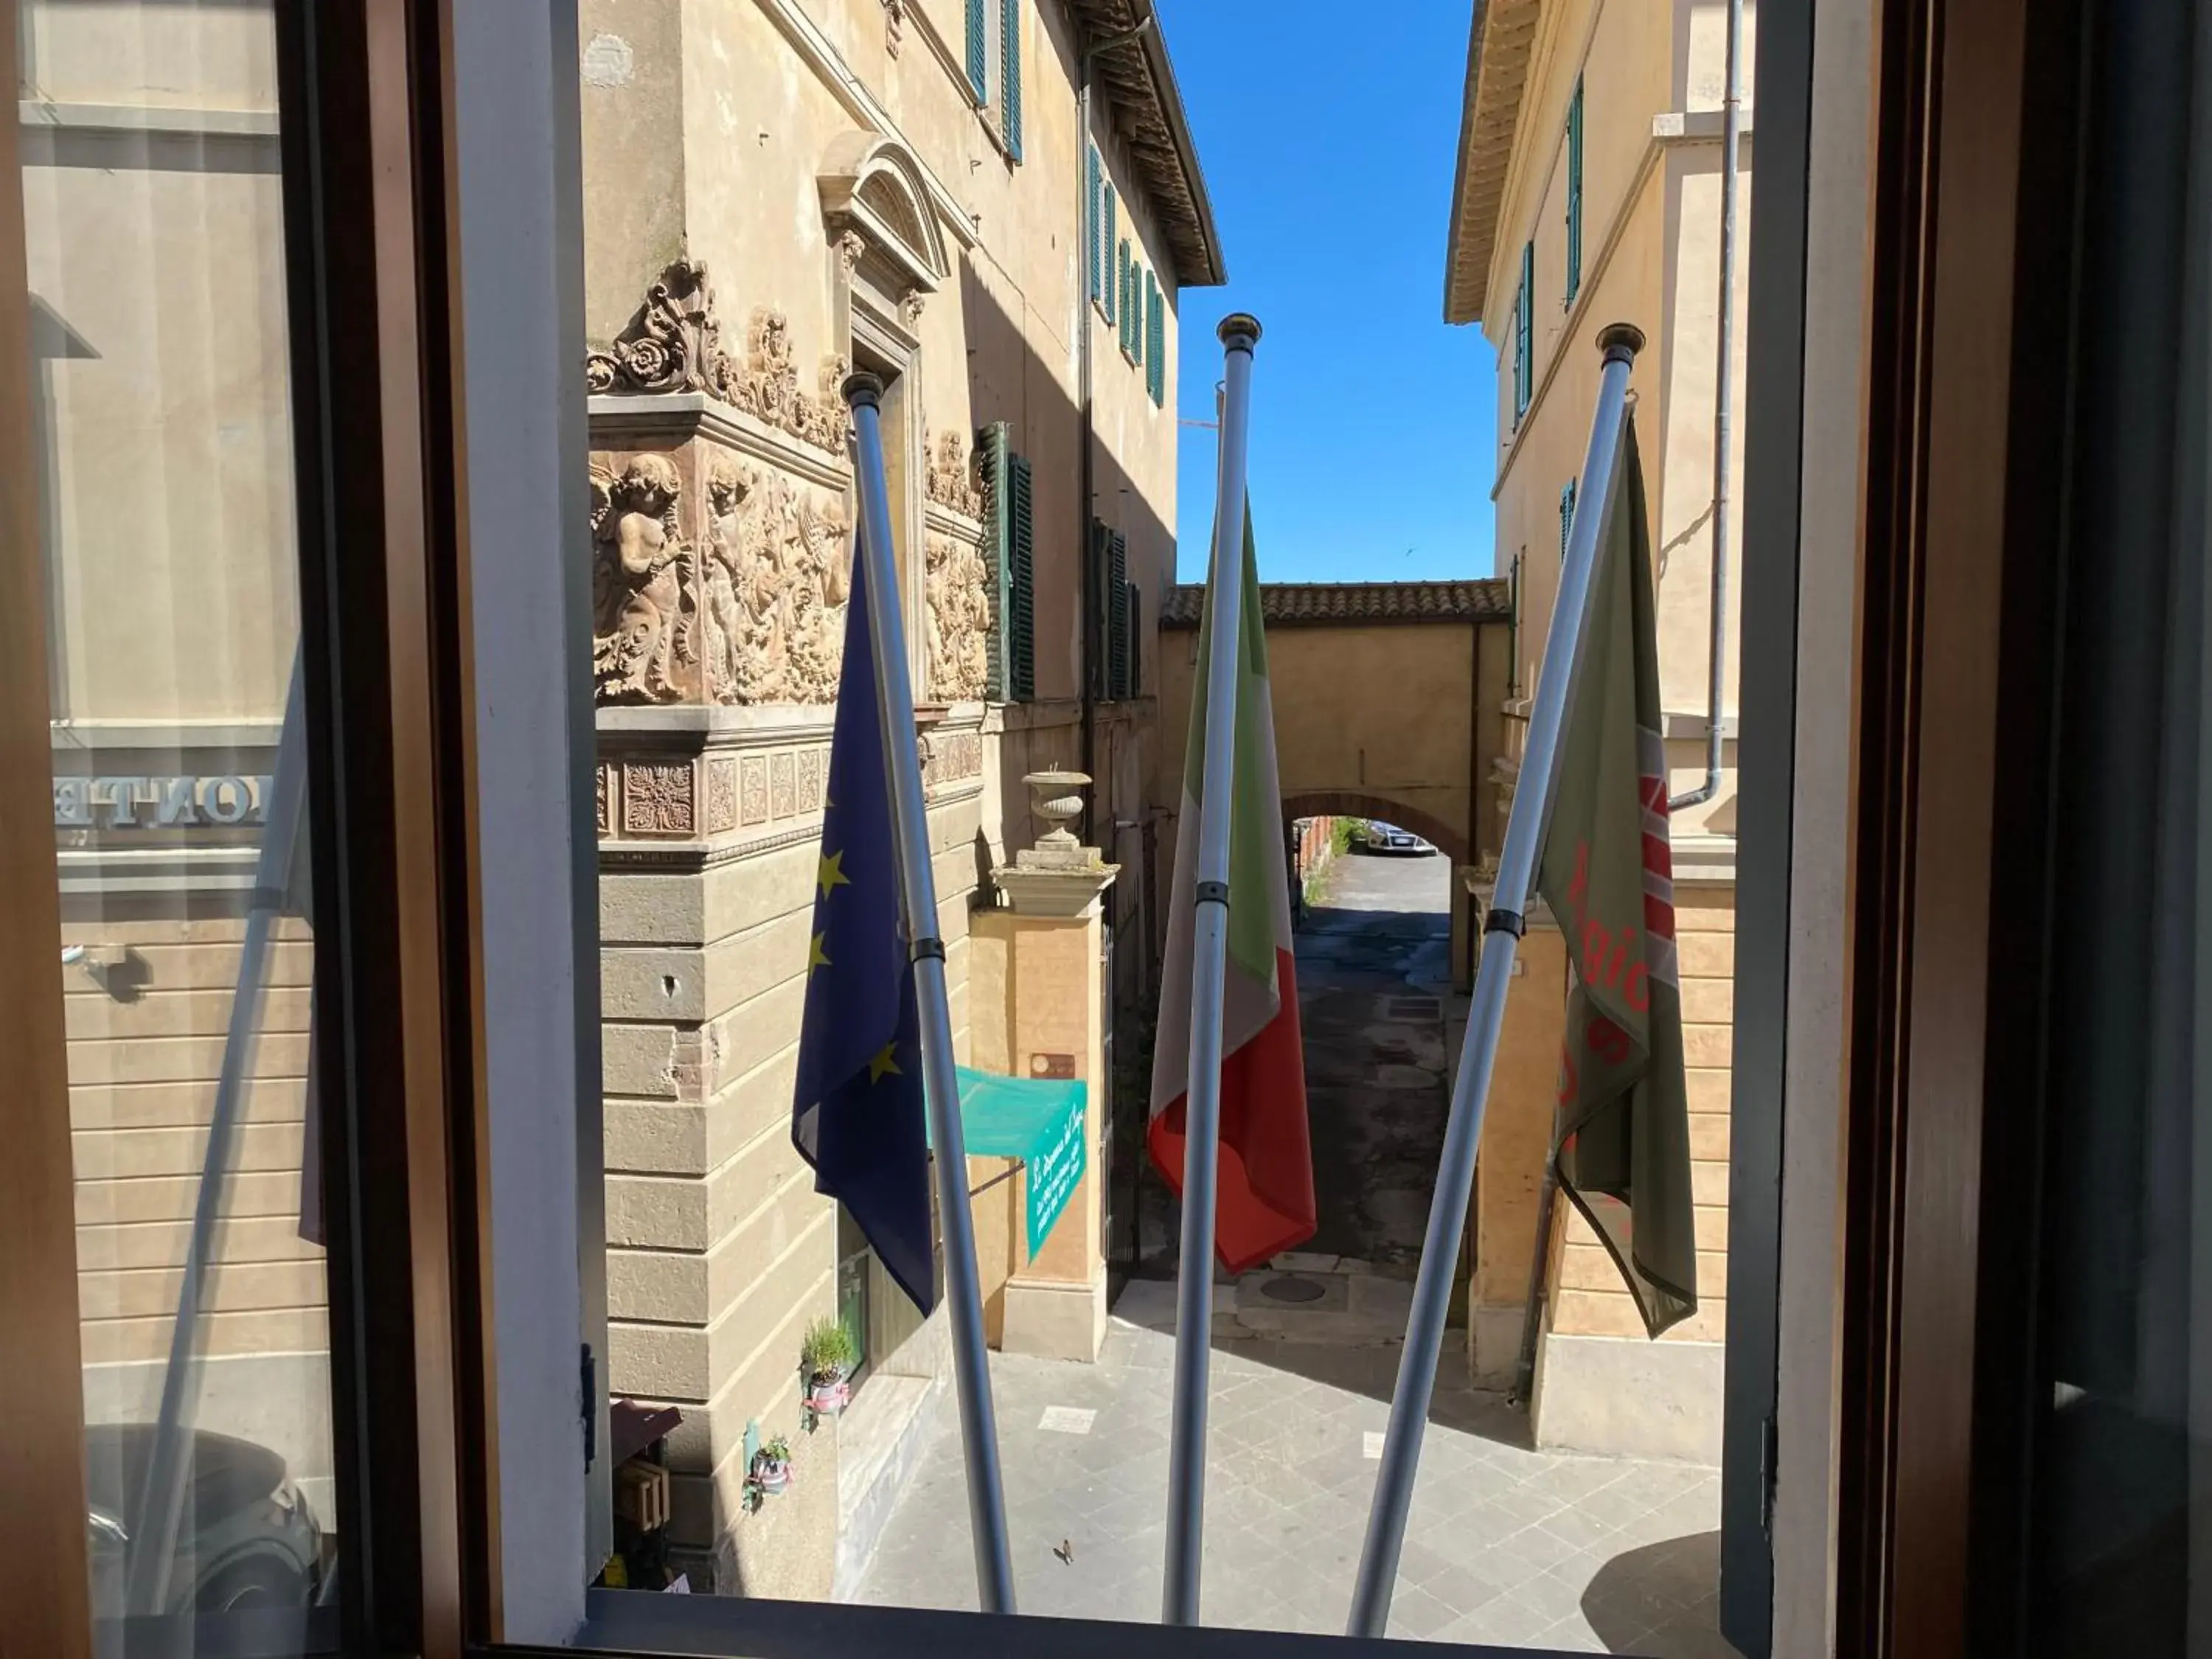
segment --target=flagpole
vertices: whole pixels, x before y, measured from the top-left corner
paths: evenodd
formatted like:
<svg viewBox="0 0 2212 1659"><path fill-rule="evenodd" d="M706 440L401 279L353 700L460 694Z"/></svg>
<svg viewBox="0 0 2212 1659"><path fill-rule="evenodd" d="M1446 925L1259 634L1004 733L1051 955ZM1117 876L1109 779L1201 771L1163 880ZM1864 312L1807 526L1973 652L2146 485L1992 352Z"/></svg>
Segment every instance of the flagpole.
<svg viewBox="0 0 2212 1659"><path fill-rule="evenodd" d="M900 869L902 906L914 971L939 1222L943 1239L946 1295L979 1595L983 1612L1012 1613L1015 1598L982 1310L947 990L911 687L901 619L880 424L881 380L866 373L848 376L841 389L854 417L860 521L854 556L866 560L865 590L893 816L894 848Z"/></svg>
<svg viewBox="0 0 2212 1659"><path fill-rule="evenodd" d="M1250 375L1261 325L1247 313L1224 318L1218 330L1225 354L1218 489L1212 561L1203 772L1194 901L1194 960L1185 1120L1176 1356L1163 1623L1188 1626L1199 1623L1219 1120L1222 1028L1225 975L1235 726L1241 629ZM1240 902L1267 905L1271 894L1244 894Z"/></svg>
<svg viewBox="0 0 2212 1659"><path fill-rule="evenodd" d="M1635 326L1616 323L1598 335L1603 365L1593 427L1577 495L1587 506L1572 522L1492 900L1432 1200L1346 1633L1379 1638L1384 1635L1471 1191L1482 1120L1515 957L1558 778L1559 740L1579 678L1600 536L1615 483L1631 366L1645 341Z"/></svg>

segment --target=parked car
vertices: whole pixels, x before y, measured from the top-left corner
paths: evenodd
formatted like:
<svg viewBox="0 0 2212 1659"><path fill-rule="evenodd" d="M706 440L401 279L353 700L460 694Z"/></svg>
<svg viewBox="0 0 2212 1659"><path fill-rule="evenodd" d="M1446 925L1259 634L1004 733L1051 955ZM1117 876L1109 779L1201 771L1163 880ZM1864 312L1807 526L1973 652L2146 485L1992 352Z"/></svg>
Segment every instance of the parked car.
<svg viewBox="0 0 2212 1659"><path fill-rule="evenodd" d="M323 1546L319 1524L279 1454L253 1443L205 1431L193 1433L183 1519L179 1526L165 1613L209 1613L307 1607L317 1600ZM126 1611L130 1540L140 1531L143 1481L158 1430L152 1424L101 1424L86 1427L89 1540L95 1617L120 1618Z"/></svg>
<svg viewBox="0 0 2212 1659"><path fill-rule="evenodd" d="M1434 854L1437 848L1424 839L1400 827L1380 822L1370 824L1367 845L1371 851L1401 855L1424 856Z"/></svg>

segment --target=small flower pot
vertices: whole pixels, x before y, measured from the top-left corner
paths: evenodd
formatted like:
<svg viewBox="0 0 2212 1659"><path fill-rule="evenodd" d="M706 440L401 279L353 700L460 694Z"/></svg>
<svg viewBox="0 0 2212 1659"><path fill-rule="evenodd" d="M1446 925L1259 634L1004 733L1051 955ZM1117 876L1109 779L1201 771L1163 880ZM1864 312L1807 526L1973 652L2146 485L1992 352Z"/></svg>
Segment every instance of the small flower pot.
<svg viewBox="0 0 2212 1659"><path fill-rule="evenodd" d="M778 1494L787 1489L791 1482L791 1468L788 1461L761 1455L756 1456L751 1467L752 1483L763 1494Z"/></svg>
<svg viewBox="0 0 2212 1659"><path fill-rule="evenodd" d="M851 1384L842 1374L832 1372L817 1375L809 1381L805 1403L811 1411L819 1416L834 1416L841 1413L851 1401Z"/></svg>

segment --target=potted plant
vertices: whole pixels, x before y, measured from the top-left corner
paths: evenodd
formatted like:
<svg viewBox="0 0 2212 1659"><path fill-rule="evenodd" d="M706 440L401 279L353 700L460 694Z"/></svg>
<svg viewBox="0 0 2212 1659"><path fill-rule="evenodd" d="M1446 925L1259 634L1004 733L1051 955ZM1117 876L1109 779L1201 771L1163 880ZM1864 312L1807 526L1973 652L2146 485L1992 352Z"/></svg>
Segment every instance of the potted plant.
<svg viewBox="0 0 2212 1659"><path fill-rule="evenodd" d="M850 1376L859 1358L858 1344L850 1328L841 1321L823 1319L814 1322L805 1331L802 1344L802 1368L806 1381L806 1407L816 1415L834 1415L842 1411L850 1400Z"/></svg>
<svg viewBox="0 0 2212 1659"><path fill-rule="evenodd" d="M750 1483L758 1493L778 1494L787 1489L791 1481L791 1448L786 1437L779 1433L762 1442L753 1456L750 1471Z"/></svg>

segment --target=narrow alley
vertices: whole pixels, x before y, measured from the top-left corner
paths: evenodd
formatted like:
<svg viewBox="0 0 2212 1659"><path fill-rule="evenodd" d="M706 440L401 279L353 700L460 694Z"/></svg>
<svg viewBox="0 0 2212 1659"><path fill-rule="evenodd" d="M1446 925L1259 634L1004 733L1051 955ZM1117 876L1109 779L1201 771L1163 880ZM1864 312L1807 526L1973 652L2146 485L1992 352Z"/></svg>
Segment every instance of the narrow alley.
<svg viewBox="0 0 2212 1659"><path fill-rule="evenodd" d="M1339 860L1298 934L1297 963L1320 1224L1309 1246L1215 1288L1203 1611L1207 1625L1340 1632L1349 1605L1447 1107L1444 1025L1449 864L1440 857L1353 856ZM1729 1652L1713 1629L1718 1492L1714 1472L1698 1466L1547 1454L1530 1449L1524 1413L1468 1383L1466 1366L1446 1359L1433 1401L1389 1627L1394 1637L1704 1658ZM1159 1616L1176 1286L1170 1278L1139 1279L1121 1291L1096 1365L991 1355L1019 1605L1029 1614L1149 1621ZM877 1605L973 1607L966 1498L954 1416L947 1399L870 1560L841 1596Z"/></svg>

